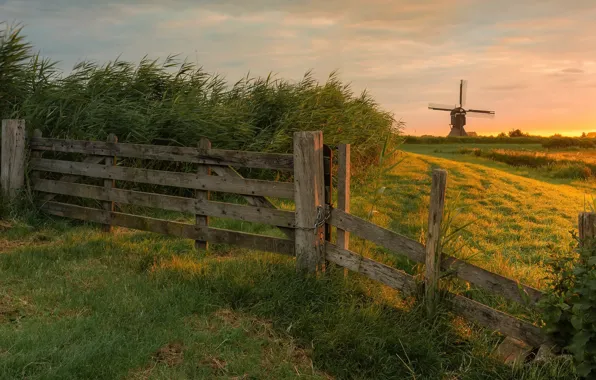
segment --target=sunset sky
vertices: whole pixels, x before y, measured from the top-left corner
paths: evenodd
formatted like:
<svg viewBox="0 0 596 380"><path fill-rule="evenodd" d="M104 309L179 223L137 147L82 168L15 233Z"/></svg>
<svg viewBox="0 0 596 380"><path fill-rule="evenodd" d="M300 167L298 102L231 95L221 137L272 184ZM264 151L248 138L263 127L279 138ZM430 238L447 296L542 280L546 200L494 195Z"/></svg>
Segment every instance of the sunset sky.
<svg viewBox="0 0 596 380"><path fill-rule="evenodd" d="M540 134L574 134L596 130L596 0L396 0L392 1L322 0L210 0L128 1L90 0L0 0L0 21L21 21L29 38L44 55L60 61L63 69L68 70L78 61L89 59L103 62L117 57L137 61L145 55L157 58L176 53L200 64L208 71L221 73L233 82L247 74L265 75L272 71L279 77L298 80L308 69L313 69L318 79L324 80L332 70L339 69L342 79L353 83L354 90L368 89L381 105L406 122L408 133L446 135L449 127L447 113L427 110L428 102L456 104L459 80L468 79L468 103L470 107L496 110L495 120L469 119L467 130L487 134L518 128Z"/></svg>

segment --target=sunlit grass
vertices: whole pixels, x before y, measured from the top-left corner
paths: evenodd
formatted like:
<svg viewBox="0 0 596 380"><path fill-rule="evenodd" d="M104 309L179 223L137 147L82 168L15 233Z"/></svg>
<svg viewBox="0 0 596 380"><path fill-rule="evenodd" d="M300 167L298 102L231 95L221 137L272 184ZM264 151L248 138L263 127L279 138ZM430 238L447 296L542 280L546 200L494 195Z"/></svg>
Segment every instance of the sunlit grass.
<svg viewBox="0 0 596 380"><path fill-rule="evenodd" d="M577 214L584 209L585 192L570 185L555 185L482 166L435 157L406 153L408 157L386 180L388 188L377 209L379 213L375 215L375 222L418 240L422 237L426 227L430 185L430 173L435 166L448 170L447 202L459 199L462 210L459 219L460 223L473 222L467 229L470 243L467 249L456 254L488 270L514 278L534 287L542 288L544 275L544 259L554 250L566 250L571 241L570 230L576 227ZM361 215L366 206L366 197L353 197L354 204L353 212Z"/></svg>
<svg viewBox="0 0 596 380"><path fill-rule="evenodd" d="M233 378L357 378L361 379L404 378L449 378L476 379L491 378L564 379L572 377L568 362L557 360L550 364L509 367L498 362L492 354L500 340L498 336L470 326L442 310L436 320L425 320L423 308L411 299L404 299L396 292L358 275L343 276L343 271L333 271L319 278L306 278L295 273L294 259L286 256L235 249L223 256L218 253L196 256L192 241L121 229L107 235L89 225L79 225L67 230L52 230L55 239L42 245L17 248L0 255L0 305L4 319L0 320L0 378L62 379L87 378L112 379Z"/></svg>

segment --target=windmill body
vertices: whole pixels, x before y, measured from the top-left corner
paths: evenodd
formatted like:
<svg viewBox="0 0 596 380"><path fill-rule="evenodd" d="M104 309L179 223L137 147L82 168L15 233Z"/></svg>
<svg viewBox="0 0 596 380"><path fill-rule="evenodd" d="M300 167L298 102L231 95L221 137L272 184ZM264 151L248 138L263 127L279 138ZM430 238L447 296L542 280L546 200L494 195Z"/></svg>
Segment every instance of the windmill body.
<svg viewBox="0 0 596 380"><path fill-rule="evenodd" d="M474 109L465 109L467 86L467 81L461 80L460 84L459 105L450 106L430 103L428 108L432 110L446 111L450 112L450 125L451 129L448 136L468 136L465 130L466 120L466 116L477 117L481 117L494 118L495 114L494 111Z"/></svg>

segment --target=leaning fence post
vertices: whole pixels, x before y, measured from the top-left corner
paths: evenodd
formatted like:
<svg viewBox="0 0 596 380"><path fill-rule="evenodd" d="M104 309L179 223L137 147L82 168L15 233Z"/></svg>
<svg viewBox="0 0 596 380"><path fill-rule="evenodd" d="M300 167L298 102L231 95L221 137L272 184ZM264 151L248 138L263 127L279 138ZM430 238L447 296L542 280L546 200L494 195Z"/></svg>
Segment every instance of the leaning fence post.
<svg viewBox="0 0 596 380"><path fill-rule="evenodd" d="M583 212L579 214L578 225L580 244L583 246L588 239L594 239L596 236L596 213L590 212Z"/></svg>
<svg viewBox="0 0 596 380"><path fill-rule="evenodd" d="M25 174L25 120L2 120L2 135L0 165L0 186L4 195L11 199L15 197L24 184Z"/></svg>
<svg viewBox="0 0 596 380"><path fill-rule="evenodd" d="M114 211L114 201L103 201L103 209L110 213ZM106 167L115 166L117 162L115 161L117 160L116 156L107 156L105 159L105 163ZM104 186L107 190L115 187L115 180L109 179L104 179ZM118 140L117 136L113 133L108 135L107 139L107 143L112 144L117 144ZM111 222L108 224L104 224L101 229L105 232L112 232L111 219L111 213L108 219Z"/></svg>
<svg viewBox="0 0 596 380"><path fill-rule="evenodd" d="M209 139L205 138L201 138L198 144L199 153L206 156L211 148L211 143ZM208 216L196 214L196 219L195 223L198 228L207 228L209 223ZM210 195L208 191L197 190L195 193L195 197L198 202L209 200ZM198 176L207 176L211 174L210 166L199 164L197 171ZM195 248L198 250L208 250L208 242L201 240L195 240Z"/></svg>
<svg viewBox="0 0 596 380"><path fill-rule="evenodd" d="M295 249L297 271L311 273L315 273L322 263L324 256L324 219L325 213L324 206L324 200L323 137L322 132L295 132L294 137L294 163L296 216Z"/></svg>
<svg viewBox="0 0 596 380"><path fill-rule="evenodd" d="M428 221L428 229L426 237L425 284L425 301L428 314L433 315L436 307L438 286L438 280L440 276L441 249L440 244L441 225L442 221L445 199L447 172L441 169L434 169L432 175L432 180Z"/></svg>

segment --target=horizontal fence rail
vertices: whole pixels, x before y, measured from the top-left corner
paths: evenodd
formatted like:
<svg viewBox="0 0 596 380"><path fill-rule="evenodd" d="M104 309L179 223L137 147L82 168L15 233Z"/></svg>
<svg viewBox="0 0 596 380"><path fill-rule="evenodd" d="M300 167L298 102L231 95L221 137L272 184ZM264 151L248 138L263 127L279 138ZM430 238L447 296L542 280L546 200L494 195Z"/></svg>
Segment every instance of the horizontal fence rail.
<svg viewBox="0 0 596 380"><path fill-rule="evenodd" d="M418 263L425 263L425 247L418 242L389 230L385 229L365 220L352 215L338 209L332 209L329 222L336 227L349 232L359 237L370 241L391 251L401 254ZM541 291L495 273L490 272L467 262L445 255L441 263L441 268L446 271L453 271L458 278L505 297L511 300L524 304L528 302L532 304L538 301L544 295Z"/></svg>
<svg viewBox="0 0 596 380"><path fill-rule="evenodd" d="M294 255L294 244L293 240L221 229L206 227L134 215L91 208L56 202L46 202L41 204L41 209L49 214L69 218L152 232L185 238L210 242L235 245L245 248L290 255Z"/></svg>
<svg viewBox="0 0 596 380"><path fill-rule="evenodd" d="M187 212L215 217L227 218L291 228L295 227L295 219L294 212L269 208L264 208L204 200L127 190L115 188L109 188L44 179L36 180L33 186L34 190L44 192L86 198L103 201L108 201L181 212Z"/></svg>
<svg viewBox="0 0 596 380"><path fill-rule="evenodd" d="M269 153L215 149L202 150L194 147L186 147L117 143L94 141L66 140L36 137L31 139L30 144L32 150L71 153L78 153L105 156L116 156L124 158L132 158L169 161L205 164L206 165L233 166L252 168L270 169L288 171L293 171L293 155L289 154Z"/></svg>
<svg viewBox="0 0 596 380"><path fill-rule="evenodd" d="M503 334L526 342L536 347L549 342L540 328L528 322L521 320L506 313L496 310L466 297L449 293L449 302L456 313L485 327L498 331ZM380 282L409 296L416 293L418 286L414 277L402 271L364 257L354 252L340 248L330 243L326 243L327 260L350 270L361 274L370 279Z"/></svg>
<svg viewBox="0 0 596 380"><path fill-rule="evenodd" d="M402 271L375 261L364 257L347 249L343 249L327 241L326 246L326 259L331 262L355 272L360 273L371 279L378 281L394 289L402 291L406 295L414 294L417 288L416 282L413 276L409 275Z"/></svg>
<svg viewBox="0 0 596 380"><path fill-rule="evenodd" d="M195 189L200 190L275 197L292 199L294 195L294 183L266 181L251 179L211 176L200 176L196 174L145 169L128 167L110 166L89 163L44 159L32 159L31 164L31 169L36 170L65 174L134 182L149 184Z"/></svg>

